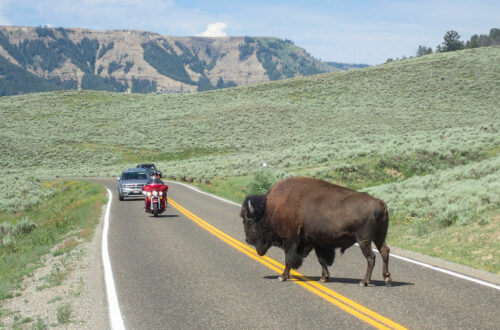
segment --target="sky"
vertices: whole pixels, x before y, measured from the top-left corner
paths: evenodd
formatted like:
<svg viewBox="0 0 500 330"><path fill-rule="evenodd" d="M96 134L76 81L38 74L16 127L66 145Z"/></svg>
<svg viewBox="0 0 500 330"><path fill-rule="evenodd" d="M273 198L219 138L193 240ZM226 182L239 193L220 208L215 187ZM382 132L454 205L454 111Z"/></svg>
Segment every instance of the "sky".
<svg viewBox="0 0 500 330"><path fill-rule="evenodd" d="M374 65L384 63L387 59L415 56L418 46L422 45L434 49L443 42L443 37L448 30L456 30L460 35L462 41L468 41L473 34L488 34L491 28L500 28L500 0L451 1L429 0L402 1L392 0L330 0L285 0L222 1L218 0L72 0L0 0L0 25L21 26L45 26L102 30L124 29L149 31L171 36L268 36L291 40L298 46L303 48L316 58L325 61Z"/></svg>

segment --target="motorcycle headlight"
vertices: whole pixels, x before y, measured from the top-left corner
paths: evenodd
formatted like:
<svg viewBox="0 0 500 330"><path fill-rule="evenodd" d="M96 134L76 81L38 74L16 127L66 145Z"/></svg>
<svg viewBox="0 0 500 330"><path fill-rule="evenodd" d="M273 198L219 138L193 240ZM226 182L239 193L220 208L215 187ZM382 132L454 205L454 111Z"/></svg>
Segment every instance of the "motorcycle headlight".
<svg viewBox="0 0 500 330"><path fill-rule="evenodd" d="M160 190L159 195L162 196L163 194L162 190L161 192Z"/></svg>
<svg viewBox="0 0 500 330"><path fill-rule="evenodd" d="M153 191L153 196L158 196L158 191Z"/></svg>
<svg viewBox="0 0 500 330"><path fill-rule="evenodd" d="M149 197L151 196L151 192L149 190L147 193L148 198Z"/></svg>

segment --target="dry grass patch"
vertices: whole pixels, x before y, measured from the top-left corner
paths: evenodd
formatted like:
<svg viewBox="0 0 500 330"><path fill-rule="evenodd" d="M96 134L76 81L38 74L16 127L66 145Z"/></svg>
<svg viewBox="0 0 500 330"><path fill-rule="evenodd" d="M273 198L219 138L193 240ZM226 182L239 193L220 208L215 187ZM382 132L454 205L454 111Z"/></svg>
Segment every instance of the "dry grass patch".
<svg viewBox="0 0 500 330"><path fill-rule="evenodd" d="M79 237L85 240L89 240L92 239L94 231L94 229L90 227L86 228L81 229L78 235Z"/></svg>
<svg viewBox="0 0 500 330"><path fill-rule="evenodd" d="M73 237L66 239L62 243L57 246L53 254L55 256L63 254L70 251L80 244L80 242L78 241Z"/></svg>

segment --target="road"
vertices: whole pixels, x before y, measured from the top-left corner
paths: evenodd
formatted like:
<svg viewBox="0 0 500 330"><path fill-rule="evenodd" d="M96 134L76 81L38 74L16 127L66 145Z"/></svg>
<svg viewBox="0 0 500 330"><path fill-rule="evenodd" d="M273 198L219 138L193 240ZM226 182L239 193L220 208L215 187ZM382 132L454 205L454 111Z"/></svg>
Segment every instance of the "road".
<svg viewBox="0 0 500 330"><path fill-rule="evenodd" d="M113 192L108 239L109 251L118 298L125 325L128 329L343 329L384 328L439 329L459 328L466 329L500 329L500 315L497 308L500 298L499 290L393 258L389 265L393 280L392 287L385 287L381 272L381 259L378 253L372 280L373 286L360 287L359 282L366 270L366 262L357 246L351 248L343 255L338 254L334 264L330 269L332 277L329 283L318 283L321 270L313 251L298 271L305 279L282 282L277 280L280 265L285 261L283 251L274 247L269 250L267 259L258 258L246 244L238 206L195 191L179 183L169 183L168 197L172 200L166 213L156 219L144 211L142 200L127 200L120 202L116 197L116 180L99 180Z"/></svg>

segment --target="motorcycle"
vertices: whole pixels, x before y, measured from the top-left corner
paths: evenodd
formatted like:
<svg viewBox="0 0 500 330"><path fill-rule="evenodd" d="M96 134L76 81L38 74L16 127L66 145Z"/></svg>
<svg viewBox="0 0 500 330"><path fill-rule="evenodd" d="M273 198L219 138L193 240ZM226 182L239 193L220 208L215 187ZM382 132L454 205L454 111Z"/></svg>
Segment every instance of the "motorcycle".
<svg viewBox="0 0 500 330"><path fill-rule="evenodd" d="M145 195L145 211L152 214L156 217L162 213L166 210L167 200L167 196L168 186L163 183L159 178L152 178L146 185L142 187L143 194Z"/></svg>

